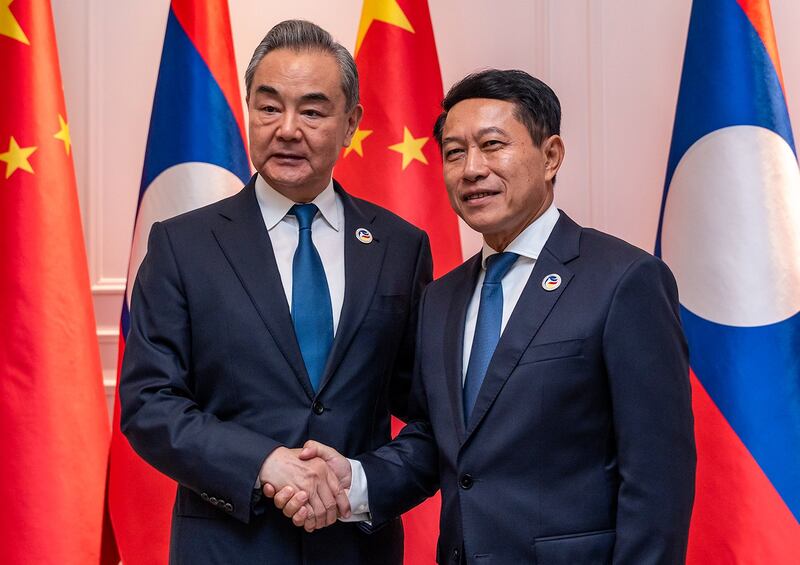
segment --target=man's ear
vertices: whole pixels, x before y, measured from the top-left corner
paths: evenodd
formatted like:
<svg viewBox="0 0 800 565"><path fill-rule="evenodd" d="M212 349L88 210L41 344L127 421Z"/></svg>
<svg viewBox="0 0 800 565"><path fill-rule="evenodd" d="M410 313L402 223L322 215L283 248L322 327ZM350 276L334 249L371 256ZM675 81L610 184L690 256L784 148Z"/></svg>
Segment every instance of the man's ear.
<svg viewBox="0 0 800 565"><path fill-rule="evenodd" d="M542 143L542 150L545 160L545 181L553 180L563 161L565 150L564 144L562 138L557 135L552 135Z"/></svg>
<svg viewBox="0 0 800 565"><path fill-rule="evenodd" d="M357 104L350 112L347 121L347 131L343 143L344 148L350 145L353 136L358 127L363 116L363 107L361 104Z"/></svg>

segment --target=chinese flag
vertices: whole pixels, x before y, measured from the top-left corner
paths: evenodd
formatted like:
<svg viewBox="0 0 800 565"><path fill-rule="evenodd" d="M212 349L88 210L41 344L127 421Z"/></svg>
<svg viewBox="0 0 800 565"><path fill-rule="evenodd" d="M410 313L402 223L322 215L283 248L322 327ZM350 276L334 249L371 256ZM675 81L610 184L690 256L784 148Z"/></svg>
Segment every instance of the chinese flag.
<svg viewBox="0 0 800 565"><path fill-rule="evenodd" d="M440 105L443 95L442 82L427 0L364 0L355 51L361 86L361 100L365 110L364 117L349 147L344 150L334 175L350 193L386 207L427 232L431 240L435 276L441 276L462 262L458 222L449 205L442 177L441 155L432 133L433 125L441 110ZM404 515L405 537L405 563L416 565L434 564L440 502L438 495ZM400 430L399 422L394 421L394 432Z"/></svg>
<svg viewBox="0 0 800 565"><path fill-rule="evenodd" d="M384 206L427 232L431 240L435 276L441 276L462 262L458 222L450 207L442 178L441 155L432 133L434 123L441 110L440 105L443 95L441 75L427 0L364 0L355 51L361 86L361 100L365 110L364 117L349 147L344 150L333 176L352 194Z"/></svg>
<svg viewBox="0 0 800 565"><path fill-rule="evenodd" d="M0 54L2 81L0 88L0 499L5 502L0 518L0 558L4 564L35 564L84 565L101 563L109 425L101 375L101 367L71 151L70 133L63 96L51 10L48 0L0 1Z"/></svg>

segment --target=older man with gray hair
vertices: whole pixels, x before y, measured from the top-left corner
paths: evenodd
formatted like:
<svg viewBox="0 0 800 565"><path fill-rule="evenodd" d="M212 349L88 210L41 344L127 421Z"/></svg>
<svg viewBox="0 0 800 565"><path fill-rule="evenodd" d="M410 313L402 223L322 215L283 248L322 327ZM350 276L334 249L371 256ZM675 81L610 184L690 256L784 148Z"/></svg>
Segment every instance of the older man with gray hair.
<svg viewBox="0 0 800 565"><path fill-rule="evenodd" d="M251 160L257 172L238 195L152 226L148 249L133 290L130 333L122 369L120 392L122 429L136 451L152 465L179 483L171 528L170 564L401 564L403 537L399 518L377 530L336 519L351 517L350 502L338 480L322 459L300 461L296 448L313 439L352 457L386 443L390 437L390 414L404 416L410 383L417 302L433 271L427 235L388 211L349 195L331 176L341 148L348 146L361 118L356 67L351 54L314 23L292 20L274 26L255 50L246 75ZM261 493L267 487L304 493L302 517L314 533L293 526Z"/></svg>

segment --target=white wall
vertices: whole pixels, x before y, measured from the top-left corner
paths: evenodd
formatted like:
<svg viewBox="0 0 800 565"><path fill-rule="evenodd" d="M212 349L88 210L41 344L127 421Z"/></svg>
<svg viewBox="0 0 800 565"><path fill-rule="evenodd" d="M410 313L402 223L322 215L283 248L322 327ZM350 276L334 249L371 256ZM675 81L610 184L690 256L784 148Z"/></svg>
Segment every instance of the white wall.
<svg viewBox="0 0 800 565"><path fill-rule="evenodd" d="M521 68L549 82L561 99L567 157L557 185L557 203L579 222L613 233L647 250L653 247L690 9L691 0L429 0L445 88L469 72L484 67ZM113 393L118 323L143 156L168 7L168 0L142 0L135 2L96 0L52 0L69 116L107 390ZM344 45L353 48L362 0L313 1L229 0L238 69L241 77L253 48L272 25L285 18L307 18L330 30ZM772 5L791 116L797 119L800 90L800 34L792 33L800 26L800 1L772 0Z"/></svg>

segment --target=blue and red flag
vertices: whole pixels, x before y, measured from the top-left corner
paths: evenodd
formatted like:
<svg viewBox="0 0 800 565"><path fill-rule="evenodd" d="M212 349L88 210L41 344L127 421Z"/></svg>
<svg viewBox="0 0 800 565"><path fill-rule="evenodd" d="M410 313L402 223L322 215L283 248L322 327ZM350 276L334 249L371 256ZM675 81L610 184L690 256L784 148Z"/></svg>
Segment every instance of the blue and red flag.
<svg viewBox="0 0 800 565"><path fill-rule="evenodd" d="M128 274L128 285L122 308L119 356L121 361L129 325L129 303L136 274L146 251L148 234L153 223L213 202L238 191L251 176L243 124L243 114L236 69L227 0L171 0L144 161ZM137 456L119 430L118 392L114 415L108 485L111 520L122 560L127 565L167 563L171 513L176 485Z"/></svg>
<svg viewBox="0 0 800 565"><path fill-rule="evenodd" d="M655 252L670 265L678 281L684 327L689 343L698 457L697 491L689 544L688 563L767 563L775 565L800 563L800 263L800 176L768 0L697 0L693 3Z"/></svg>

